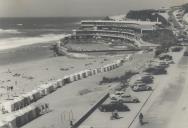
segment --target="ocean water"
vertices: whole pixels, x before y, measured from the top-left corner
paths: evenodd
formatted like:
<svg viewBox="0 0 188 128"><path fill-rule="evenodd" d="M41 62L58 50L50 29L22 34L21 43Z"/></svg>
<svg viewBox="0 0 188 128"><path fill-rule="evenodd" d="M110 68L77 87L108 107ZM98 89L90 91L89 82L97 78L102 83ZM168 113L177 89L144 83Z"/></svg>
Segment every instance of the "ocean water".
<svg viewBox="0 0 188 128"><path fill-rule="evenodd" d="M88 19L101 19L97 17L91 18L87 17L73 17L69 18L63 17L65 18L0 18L0 50L11 48L19 47L20 46L38 43L43 43L51 41L60 39L61 38L66 34L67 34L71 33L72 29L75 29L79 27L79 24L81 20Z"/></svg>

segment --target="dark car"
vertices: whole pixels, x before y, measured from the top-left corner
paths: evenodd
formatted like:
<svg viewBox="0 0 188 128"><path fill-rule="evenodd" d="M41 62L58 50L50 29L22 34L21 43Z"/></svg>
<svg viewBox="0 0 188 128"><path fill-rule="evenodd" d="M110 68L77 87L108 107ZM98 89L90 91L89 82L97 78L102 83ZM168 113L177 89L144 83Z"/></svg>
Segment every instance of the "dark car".
<svg viewBox="0 0 188 128"><path fill-rule="evenodd" d="M185 51L184 54L184 56L188 56L188 51Z"/></svg>
<svg viewBox="0 0 188 128"><path fill-rule="evenodd" d="M99 106L99 110L102 112L112 112L116 110L119 111L129 111L130 110L125 104L121 103L111 103L107 104L103 104Z"/></svg>
<svg viewBox="0 0 188 128"><path fill-rule="evenodd" d="M145 72L152 73L154 75L167 74L167 72L165 68L163 67L159 67L161 66L157 67L148 68L145 70L143 71Z"/></svg>
<svg viewBox="0 0 188 128"><path fill-rule="evenodd" d="M162 55L158 58L161 60L172 60L173 59L171 55Z"/></svg>

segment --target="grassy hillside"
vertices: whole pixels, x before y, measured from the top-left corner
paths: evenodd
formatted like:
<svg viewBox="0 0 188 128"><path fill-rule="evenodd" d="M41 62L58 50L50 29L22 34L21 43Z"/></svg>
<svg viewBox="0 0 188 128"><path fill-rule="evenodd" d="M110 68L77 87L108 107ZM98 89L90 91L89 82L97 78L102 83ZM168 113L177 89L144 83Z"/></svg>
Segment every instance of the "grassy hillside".
<svg viewBox="0 0 188 128"><path fill-rule="evenodd" d="M175 42L177 42L175 37L172 32L173 31L171 31L167 29L163 29L161 30L157 30L152 32L146 33L143 34L143 40L151 43L166 45L172 45L177 43Z"/></svg>
<svg viewBox="0 0 188 128"><path fill-rule="evenodd" d="M157 10L151 9L147 9L149 10L134 10L134 11L132 10L128 12L126 17L130 19L141 20L145 20L156 21L157 19L158 16L159 21L163 23L162 24L165 26L168 26L169 24L167 20L166 22L166 19L160 15L159 15Z"/></svg>

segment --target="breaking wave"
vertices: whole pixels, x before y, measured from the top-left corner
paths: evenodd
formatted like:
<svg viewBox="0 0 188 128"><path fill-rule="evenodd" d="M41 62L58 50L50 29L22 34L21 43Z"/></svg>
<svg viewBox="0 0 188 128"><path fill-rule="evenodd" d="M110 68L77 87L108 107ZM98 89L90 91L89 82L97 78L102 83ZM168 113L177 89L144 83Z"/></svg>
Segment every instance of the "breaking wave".
<svg viewBox="0 0 188 128"><path fill-rule="evenodd" d="M43 35L36 37L11 37L13 38L0 39L0 50L8 49L13 48L19 47L21 46L34 44L41 43L46 43L50 41L56 41L64 37L67 34L46 34L48 35ZM11 32L15 32L17 31L13 31Z"/></svg>
<svg viewBox="0 0 188 128"><path fill-rule="evenodd" d="M18 34L22 32L17 31L19 30L11 29L0 29L0 34Z"/></svg>

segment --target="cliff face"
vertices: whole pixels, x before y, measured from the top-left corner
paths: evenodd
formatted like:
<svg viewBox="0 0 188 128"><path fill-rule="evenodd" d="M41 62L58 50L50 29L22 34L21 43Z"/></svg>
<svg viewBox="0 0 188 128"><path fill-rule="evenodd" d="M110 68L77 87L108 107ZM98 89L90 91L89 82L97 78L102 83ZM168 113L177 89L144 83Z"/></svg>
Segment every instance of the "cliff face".
<svg viewBox="0 0 188 128"><path fill-rule="evenodd" d="M172 45L176 43L176 39L172 31L167 29L160 29L162 30L157 30L152 32L144 33L142 38L143 40L151 43L160 44Z"/></svg>
<svg viewBox="0 0 188 128"><path fill-rule="evenodd" d="M134 10L134 11L132 10L128 12L126 18L138 20L142 20L147 21L145 20L153 21L157 21L157 17L159 21L162 22L163 27L164 26L169 26L169 24L167 20L162 16L158 14L159 11L153 9L149 9L147 10Z"/></svg>

